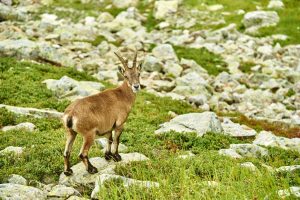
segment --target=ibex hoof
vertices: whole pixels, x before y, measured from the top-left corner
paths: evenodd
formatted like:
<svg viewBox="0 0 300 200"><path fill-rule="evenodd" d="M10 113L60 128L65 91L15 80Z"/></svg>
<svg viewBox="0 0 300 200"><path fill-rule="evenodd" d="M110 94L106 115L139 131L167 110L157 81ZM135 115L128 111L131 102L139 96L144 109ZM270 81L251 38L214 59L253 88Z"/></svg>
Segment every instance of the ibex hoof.
<svg viewBox="0 0 300 200"><path fill-rule="evenodd" d="M105 159L107 160L111 160L112 158L112 153L110 152L105 152Z"/></svg>
<svg viewBox="0 0 300 200"><path fill-rule="evenodd" d="M66 170L68 171L64 171L64 174L67 176L69 176L73 174L73 170L71 169Z"/></svg>
<svg viewBox="0 0 300 200"><path fill-rule="evenodd" d="M98 173L97 167L96 169L94 166L90 165L87 170L90 174L93 174Z"/></svg>
<svg viewBox="0 0 300 200"><path fill-rule="evenodd" d="M122 160L121 156L118 154L113 154L112 157L115 162L118 162Z"/></svg>

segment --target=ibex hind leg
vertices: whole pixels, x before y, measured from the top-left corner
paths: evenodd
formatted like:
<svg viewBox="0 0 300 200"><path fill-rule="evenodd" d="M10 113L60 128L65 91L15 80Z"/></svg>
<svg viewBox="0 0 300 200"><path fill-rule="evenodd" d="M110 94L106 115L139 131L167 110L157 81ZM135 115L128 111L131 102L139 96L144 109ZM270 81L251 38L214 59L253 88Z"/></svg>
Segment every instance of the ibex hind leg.
<svg viewBox="0 0 300 200"><path fill-rule="evenodd" d="M105 152L105 158L106 160L110 160L112 159L111 146L113 140L112 136L112 132L109 132L106 136L107 140L107 144Z"/></svg>
<svg viewBox="0 0 300 200"><path fill-rule="evenodd" d="M85 166L87 171L92 174L94 174L98 172L97 168L94 167L90 162L88 158L88 153L90 148L94 142L95 136L95 134L93 133L88 133L83 136L83 144L81 148L81 150L79 156L82 161L83 162Z"/></svg>
<svg viewBox="0 0 300 200"><path fill-rule="evenodd" d="M67 176L69 176L73 174L73 172L70 165L70 156L73 144L75 140L77 133L71 129L67 128L67 130L66 137L67 137L65 146L64 155L64 174Z"/></svg>
<svg viewBox="0 0 300 200"><path fill-rule="evenodd" d="M112 155L112 157L115 162L118 162L122 160L122 159L118 152L119 143L120 135L122 134L123 126L123 125L120 126L115 128L115 132L113 140L112 151L111 149Z"/></svg>

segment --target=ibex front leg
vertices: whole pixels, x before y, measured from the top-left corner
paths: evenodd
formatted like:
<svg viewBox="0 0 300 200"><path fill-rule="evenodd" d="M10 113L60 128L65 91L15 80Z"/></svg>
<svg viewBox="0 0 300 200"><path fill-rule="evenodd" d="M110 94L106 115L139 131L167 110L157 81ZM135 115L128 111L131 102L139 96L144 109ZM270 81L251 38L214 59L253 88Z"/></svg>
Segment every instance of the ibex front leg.
<svg viewBox="0 0 300 200"><path fill-rule="evenodd" d="M110 160L112 157L111 149L111 145L113 141L112 132L109 132L106 136L107 140L107 144L105 152L105 158L106 160Z"/></svg>
<svg viewBox="0 0 300 200"><path fill-rule="evenodd" d="M112 157L115 162L121 161L121 157L118 152L119 140L121 134L123 130L123 125L120 126L115 128L115 132L113 140L112 151L111 149L112 155Z"/></svg>
<svg viewBox="0 0 300 200"><path fill-rule="evenodd" d="M89 133L85 135L84 134L83 140L83 144L81 148L81 150L79 156L83 162L85 166L87 171L92 174L94 174L98 172L97 168L94 167L90 162L88 158L88 153L91 146L94 142L95 134L93 133Z"/></svg>

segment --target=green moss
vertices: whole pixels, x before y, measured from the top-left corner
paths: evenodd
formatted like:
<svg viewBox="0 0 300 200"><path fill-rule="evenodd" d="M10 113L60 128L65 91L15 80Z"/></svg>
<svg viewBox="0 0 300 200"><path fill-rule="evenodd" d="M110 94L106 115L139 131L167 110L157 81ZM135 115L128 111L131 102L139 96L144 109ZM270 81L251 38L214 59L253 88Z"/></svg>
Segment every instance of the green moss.
<svg viewBox="0 0 300 200"><path fill-rule="evenodd" d="M241 62L239 68L243 73L250 73L251 72L251 68L256 65L254 64L256 63L250 62Z"/></svg>
<svg viewBox="0 0 300 200"><path fill-rule="evenodd" d="M296 94L296 92L292 89L290 88L287 93L286 96L289 97L290 97Z"/></svg>
<svg viewBox="0 0 300 200"><path fill-rule="evenodd" d="M220 56L213 53L204 48L197 49L195 48L189 48L177 46L174 47L176 53L179 58L192 59L204 68L211 75L217 75L222 72L227 70L227 66Z"/></svg>
<svg viewBox="0 0 300 200"><path fill-rule="evenodd" d="M16 115L11 112L10 112L4 108L0 108L0 128L4 126L10 125L14 125L16 122Z"/></svg>

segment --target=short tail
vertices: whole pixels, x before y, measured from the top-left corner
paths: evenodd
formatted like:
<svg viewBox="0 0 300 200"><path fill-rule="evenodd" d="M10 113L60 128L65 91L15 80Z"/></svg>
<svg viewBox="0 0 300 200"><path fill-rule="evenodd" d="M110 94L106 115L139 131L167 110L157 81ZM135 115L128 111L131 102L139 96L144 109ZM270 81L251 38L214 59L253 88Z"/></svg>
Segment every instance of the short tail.
<svg viewBox="0 0 300 200"><path fill-rule="evenodd" d="M67 127L71 129L72 129L73 123L72 116L68 116L66 122Z"/></svg>

